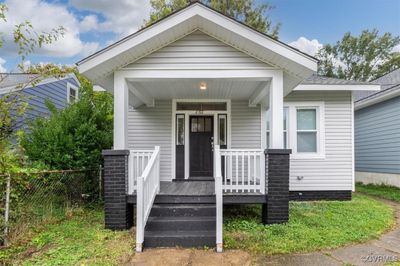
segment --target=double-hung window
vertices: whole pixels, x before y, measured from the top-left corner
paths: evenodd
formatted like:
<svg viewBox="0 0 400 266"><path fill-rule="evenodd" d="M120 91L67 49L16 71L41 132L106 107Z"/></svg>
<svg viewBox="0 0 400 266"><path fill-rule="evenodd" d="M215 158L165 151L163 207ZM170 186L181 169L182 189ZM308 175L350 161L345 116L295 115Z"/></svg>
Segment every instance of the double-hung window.
<svg viewBox="0 0 400 266"><path fill-rule="evenodd" d="M77 101L78 99L78 94L79 90L78 87L77 87L70 83L67 83L67 102L69 103L73 103Z"/></svg>
<svg viewBox="0 0 400 266"><path fill-rule="evenodd" d="M292 158L306 159L311 158L324 158L325 149L324 148L325 139L324 122L324 102L286 102L284 105L284 115L283 128L284 148L287 149L292 149ZM266 112L266 141L267 147L270 147L270 113L268 109Z"/></svg>
<svg viewBox="0 0 400 266"><path fill-rule="evenodd" d="M313 108L303 107L297 107L296 110L296 119L297 123L296 127L297 149L297 153L317 153L317 149L318 143L317 139L318 135L317 124L317 108L311 107Z"/></svg>

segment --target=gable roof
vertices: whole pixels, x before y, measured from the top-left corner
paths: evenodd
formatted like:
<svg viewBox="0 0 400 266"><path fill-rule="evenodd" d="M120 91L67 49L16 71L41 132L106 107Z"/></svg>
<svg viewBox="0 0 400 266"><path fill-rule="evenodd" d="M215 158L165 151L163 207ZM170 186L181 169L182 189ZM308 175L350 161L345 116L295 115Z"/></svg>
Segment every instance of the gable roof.
<svg viewBox="0 0 400 266"><path fill-rule="evenodd" d="M49 77L45 79L40 80L40 75L36 74L24 73L0 73L0 95L23 89L29 88L33 87L33 80L37 78L40 81L34 86L37 86L45 84L59 81L72 78L79 84L80 83L75 74L71 73L61 78ZM21 88L22 85L25 88Z"/></svg>
<svg viewBox="0 0 400 266"><path fill-rule="evenodd" d="M398 68L387 74L374 80L373 82L383 85L388 86L392 85L400 84L400 68Z"/></svg>
<svg viewBox="0 0 400 266"><path fill-rule="evenodd" d="M147 27L140 30L82 60L77 63L78 68L80 72L92 80L110 84L110 79L107 83L103 80L111 77L114 71L147 55L178 40L196 30L200 30L208 35L252 56L264 62L280 68L291 75L299 82L308 77L317 70L317 59L252 28L217 11L199 2L195 2L184 8Z"/></svg>
<svg viewBox="0 0 400 266"><path fill-rule="evenodd" d="M253 31L255 31L274 41L278 42L283 45L288 47L289 49L293 49L307 57L311 58L316 61L318 61L318 59L292 46L277 39L266 33L253 28L242 22L226 15L219 11L201 2L194 1L190 3L185 7L179 9L156 21L152 22L152 23L125 37L113 43L86 57L77 62L76 64L79 65L89 59L106 50L111 48L141 32L151 27L156 24L160 23L164 20L189 7L193 5L201 5L207 8L212 10L217 13L230 19L235 21L235 22L239 23Z"/></svg>
<svg viewBox="0 0 400 266"><path fill-rule="evenodd" d="M400 96L400 67L387 74L372 81L371 83L378 84L382 87L378 92L365 91L354 94L355 105L356 109L360 109L380 102L399 96Z"/></svg>
<svg viewBox="0 0 400 266"><path fill-rule="evenodd" d="M15 73L1 73L0 76L0 81L1 79L0 85L0 89L2 88L13 87L18 85L21 84L27 83L33 79L34 79L40 76L36 74Z"/></svg>

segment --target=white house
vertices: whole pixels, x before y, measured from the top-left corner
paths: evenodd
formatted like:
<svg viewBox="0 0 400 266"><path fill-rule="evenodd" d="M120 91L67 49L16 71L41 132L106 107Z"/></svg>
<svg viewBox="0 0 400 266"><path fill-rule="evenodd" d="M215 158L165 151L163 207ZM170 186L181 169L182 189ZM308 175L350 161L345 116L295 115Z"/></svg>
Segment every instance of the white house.
<svg viewBox="0 0 400 266"><path fill-rule="evenodd" d="M379 90L379 85L333 79L316 76L318 60L199 3L194 3L86 58L78 63L79 71L97 84L114 94L114 150L105 151L105 197L106 227L116 229L128 228L132 223L132 204L136 205L137 251L144 246L193 246L216 245L218 250L222 250L222 209L224 203L263 203L263 223L285 222L288 218L288 200L351 199L351 192L354 188L353 111L352 90Z"/></svg>

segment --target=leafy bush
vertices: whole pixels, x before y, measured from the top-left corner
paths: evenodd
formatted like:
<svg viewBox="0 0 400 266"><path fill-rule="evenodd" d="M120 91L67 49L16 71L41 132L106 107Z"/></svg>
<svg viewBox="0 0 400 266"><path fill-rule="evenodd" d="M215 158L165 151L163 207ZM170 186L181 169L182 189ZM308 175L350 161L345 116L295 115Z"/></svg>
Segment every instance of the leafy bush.
<svg viewBox="0 0 400 266"><path fill-rule="evenodd" d="M40 118L34 121L27 132L22 136L21 143L29 160L42 163L52 169L85 169L97 167L101 161L101 150L112 147L113 111L112 96L105 92L94 92L92 84L82 77L80 90L79 101L70 105L63 110L57 110L51 102L46 103L51 112L50 118Z"/></svg>

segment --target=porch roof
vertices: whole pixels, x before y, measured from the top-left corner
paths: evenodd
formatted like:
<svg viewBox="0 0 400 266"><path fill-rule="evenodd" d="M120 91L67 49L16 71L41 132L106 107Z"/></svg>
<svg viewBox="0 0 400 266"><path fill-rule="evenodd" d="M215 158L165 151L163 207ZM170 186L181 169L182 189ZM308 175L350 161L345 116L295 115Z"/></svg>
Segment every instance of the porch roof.
<svg viewBox="0 0 400 266"><path fill-rule="evenodd" d="M77 65L80 72L98 84L109 90L113 90L113 73L127 65L170 44L195 31L199 30L259 60L284 71L284 86L287 93L303 80L313 74L317 69L318 60L300 51L251 28L200 3L196 2L149 26L80 61Z"/></svg>

